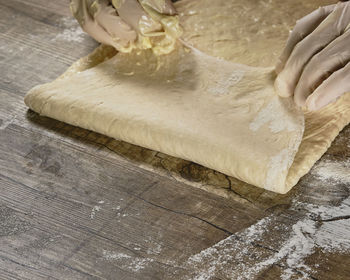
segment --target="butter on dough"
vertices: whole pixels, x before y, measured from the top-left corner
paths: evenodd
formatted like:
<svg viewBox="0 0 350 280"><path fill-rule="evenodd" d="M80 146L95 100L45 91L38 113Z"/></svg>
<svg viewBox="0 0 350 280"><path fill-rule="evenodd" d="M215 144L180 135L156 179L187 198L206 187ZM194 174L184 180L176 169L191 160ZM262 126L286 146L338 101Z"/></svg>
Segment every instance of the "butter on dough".
<svg viewBox="0 0 350 280"><path fill-rule="evenodd" d="M208 14L208 0L195 1L183 0L177 3L184 31L184 39L200 50L179 45L170 55L156 56L150 49L129 54L116 53L111 47L100 46L95 52L73 64L63 75L54 82L33 88L25 97L26 104L33 110L41 114L135 144L199 163L256 186L280 193L287 193L322 155L339 132L350 120L350 94L345 95L335 103L318 112L304 114L295 106L293 100L276 97L273 86L275 75L272 67L253 67L210 56L205 53L233 60L229 53L236 52L238 62L254 63L254 55L268 53L264 48L246 56L244 48L235 47L236 42L249 39L250 34L238 35L231 28L245 28L244 23L235 20L232 16L239 6L245 7L247 1L209 1L212 14ZM288 0L284 5L293 7L295 0ZM275 0L268 5L277 5ZM222 15L212 19L213 15ZM263 7L258 13L264 12Z"/></svg>

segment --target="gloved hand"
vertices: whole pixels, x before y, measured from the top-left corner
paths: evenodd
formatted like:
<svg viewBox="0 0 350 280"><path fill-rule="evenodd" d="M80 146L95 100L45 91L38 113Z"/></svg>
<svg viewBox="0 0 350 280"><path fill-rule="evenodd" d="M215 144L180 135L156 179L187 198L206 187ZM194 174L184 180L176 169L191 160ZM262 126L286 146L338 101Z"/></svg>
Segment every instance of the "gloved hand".
<svg viewBox="0 0 350 280"><path fill-rule="evenodd" d="M83 29L86 32L99 42L115 47L118 51L127 51L131 49L133 44L137 41L140 45L143 38L161 35L164 31L164 27L160 22L163 15L171 16L177 14L170 0L79 0L71 0L70 6L72 13ZM149 42L147 42L149 48L151 47Z"/></svg>
<svg viewBox="0 0 350 280"><path fill-rule="evenodd" d="M305 107L309 110L317 110L329 104L345 93L350 92L350 2L345 2L330 6L322 7L298 21L287 42L287 45L282 54L276 67L276 71L278 75L275 84L275 88L278 94L283 97L288 97L293 96L297 105L301 107Z"/></svg>

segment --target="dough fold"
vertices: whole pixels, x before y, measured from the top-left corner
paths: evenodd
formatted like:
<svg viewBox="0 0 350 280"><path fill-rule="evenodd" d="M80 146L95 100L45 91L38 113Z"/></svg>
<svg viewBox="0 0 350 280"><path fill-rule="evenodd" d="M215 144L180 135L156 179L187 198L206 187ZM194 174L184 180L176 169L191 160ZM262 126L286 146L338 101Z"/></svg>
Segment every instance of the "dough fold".
<svg viewBox="0 0 350 280"><path fill-rule="evenodd" d="M318 112L304 113L297 108L291 99L278 97L275 93L273 84L275 78L274 69L270 67L253 67L210 56L203 52L213 54L212 46L223 33L229 40L215 49L215 55L227 58L237 39L229 32L232 26L226 25L227 18L223 17L221 26L216 27L217 37L213 32L205 33L191 41L191 35L197 34L197 29L193 25L193 21L199 23L207 30L213 30L208 19L202 17L206 0L198 1L182 0L177 5L182 21L187 42L191 43L197 48L185 47L179 43L175 51L165 56L156 56L151 50L135 51L129 54L116 53L112 48L102 45L91 54L72 65L63 75L53 82L33 88L25 97L25 103L33 110L42 115L51 117L67 123L95 131L128 142L198 163L256 186L279 193L287 193L325 152L341 129L350 122L350 94L345 95L335 103ZM219 13L222 8L219 1L210 4ZM233 9L238 1L233 1L231 6L225 4L225 9Z"/></svg>

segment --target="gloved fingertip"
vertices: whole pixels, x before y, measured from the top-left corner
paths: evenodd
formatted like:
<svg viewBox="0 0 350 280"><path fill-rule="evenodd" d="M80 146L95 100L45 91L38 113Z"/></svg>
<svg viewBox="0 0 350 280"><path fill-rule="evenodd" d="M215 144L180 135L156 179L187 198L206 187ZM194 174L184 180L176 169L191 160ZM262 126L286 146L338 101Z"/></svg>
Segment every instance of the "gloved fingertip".
<svg viewBox="0 0 350 280"><path fill-rule="evenodd" d="M280 57L277 61L277 62L275 66L275 72L277 75L281 73L283 69L283 63L281 58Z"/></svg>
<svg viewBox="0 0 350 280"><path fill-rule="evenodd" d="M336 98L329 98L329 96L326 97L328 98L322 98L322 92L316 90L316 91L307 98L305 104L308 111L317 111L328 105L336 100Z"/></svg>
<svg viewBox="0 0 350 280"><path fill-rule="evenodd" d="M294 101L297 106L301 108L303 108L306 104L306 100L303 98L298 98L297 95L294 95Z"/></svg>
<svg viewBox="0 0 350 280"><path fill-rule="evenodd" d="M308 111L316 111L320 109L320 106L317 105L315 98L311 98L313 97L307 99L305 104Z"/></svg>
<svg viewBox="0 0 350 280"><path fill-rule="evenodd" d="M291 93L288 85L283 78L282 78L280 74L276 79L274 84L275 90L279 96L284 97L288 97L292 96L292 93Z"/></svg>

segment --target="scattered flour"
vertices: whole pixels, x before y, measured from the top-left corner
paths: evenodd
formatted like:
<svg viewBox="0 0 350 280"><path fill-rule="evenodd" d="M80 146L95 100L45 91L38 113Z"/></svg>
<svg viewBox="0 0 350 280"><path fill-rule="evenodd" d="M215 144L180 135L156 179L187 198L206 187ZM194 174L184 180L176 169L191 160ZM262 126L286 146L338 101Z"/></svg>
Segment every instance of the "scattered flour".
<svg viewBox="0 0 350 280"><path fill-rule="evenodd" d="M242 280L255 279L260 272L274 264L280 265L282 269L281 279L286 280L296 276L300 279L309 279L311 274L315 272L310 266L305 263L305 259L317 251L316 249L331 253L346 253L350 252L350 202L350 196L338 206L327 206L302 203L294 200L292 208L297 208L306 212L305 217L292 226L288 235L277 251L273 251L268 255L260 255L256 248L250 246L253 242L257 242L266 234L272 237L281 235L273 232L280 229L270 227L271 222L275 217L273 215L263 219L237 235L233 235L189 258L187 265L195 267L196 275L191 279L200 280L210 279L217 277ZM350 191L349 176L350 161L340 163L327 160L323 160L316 165L312 173L318 180L347 185ZM254 252L255 260L249 257L250 252Z"/></svg>
<svg viewBox="0 0 350 280"><path fill-rule="evenodd" d="M213 76L211 79L212 83L208 86L208 92L212 94L219 94L221 95L230 93L230 88L231 88L239 82L244 76L244 71L239 70L232 73L228 76L223 75L225 76L214 75L212 72Z"/></svg>
<svg viewBox="0 0 350 280"><path fill-rule="evenodd" d="M317 268L319 264L309 265L304 261L311 255L319 251L334 253L350 253L350 218L337 219L337 217L350 216L350 196L337 206L316 205L295 200L292 204L291 210L303 212L303 218L291 226L287 224L276 225L280 220L278 216L272 215L264 218L241 232L237 233L190 257L182 264L170 264L195 273L186 276L186 279L201 280L209 280L215 278L243 280L255 279L259 274L273 265L278 265L282 271L280 279L284 280L293 279L309 279L315 272L313 267ZM350 162L341 163L322 159L312 170L312 174L316 181L326 181L327 183L344 184L350 189L349 178L348 178ZM121 268L134 272L141 272L154 264L155 259L148 257L136 257L121 253L104 250L102 254L104 260L116 262ZM161 246L155 242L147 251L147 255L158 255L161 251ZM269 238L269 246L263 246L260 242ZM281 231L287 233L281 242ZM134 251L140 251L140 247L135 247ZM167 259L161 262L167 263Z"/></svg>
<svg viewBox="0 0 350 280"><path fill-rule="evenodd" d="M262 236L266 231L266 227L271 223L272 219L271 217L265 217L245 230L243 230L245 231L241 234L244 235L245 241L249 243L251 242L260 240Z"/></svg>
<svg viewBox="0 0 350 280"><path fill-rule="evenodd" d="M286 121L285 119L286 124L284 128L290 131L297 131L294 136L292 140L288 142L288 147L275 156L271 157L268 167L268 173L267 171L264 187L269 190L275 191L281 184L285 184L285 181L287 177L289 168L291 167L300 144L304 133L304 117L299 114L297 120L293 118L293 121L289 122L287 117ZM284 125L276 124L271 127L277 126L280 129ZM283 119L282 116L277 116L281 119ZM250 124L254 126L254 122ZM279 109L283 106L278 106ZM273 120L270 125L274 123ZM274 132L280 132L277 130ZM275 99L279 97L273 98ZM282 178L278 178L282 176ZM279 121L276 122L279 123ZM280 180L283 179L283 181Z"/></svg>
<svg viewBox="0 0 350 280"><path fill-rule="evenodd" d="M128 267L131 271L136 272L137 272L144 269L150 264L154 262L154 260L150 258L135 258L130 264Z"/></svg>
<svg viewBox="0 0 350 280"><path fill-rule="evenodd" d="M321 206L296 202L295 203L299 208L303 208L308 211L308 216L294 225L292 229L292 234L276 255L270 260L274 262L286 256L286 261L289 268L297 269L302 272L304 277L308 277L308 272L312 272L311 268L304 263L304 259L314 253L316 248L320 249L324 252L332 253L333 252L344 253L350 251L350 220L346 219L343 220L329 221L322 222L322 220L327 220L336 217L350 215L350 198L346 198L340 207L325 206ZM293 275L293 271L289 269L284 271L282 279L289 279ZM317 220L313 219L316 215L320 218Z"/></svg>
<svg viewBox="0 0 350 280"><path fill-rule="evenodd" d="M290 167L290 163L291 153L295 151L290 151L290 149L283 149L279 154L271 158L268 167L268 171L267 173L264 187L267 189L271 189L276 185L280 185L282 180L278 180L280 176L282 176L286 177L287 176L280 172L287 172L288 168Z"/></svg>
<svg viewBox="0 0 350 280"><path fill-rule="evenodd" d="M323 223L321 227L317 231L314 236L317 245L322 248L323 252L341 252L345 253L350 251L350 237L349 220L341 220L337 221L334 221Z"/></svg>
<svg viewBox="0 0 350 280"><path fill-rule="evenodd" d="M158 243L155 243L147 249L147 254L152 255L150 254L156 255L160 254L162 250L162 245Z"/></svg>
<svg viewBox="0 0 350 280"><path fill-rule="evenodd" d="M350 184L350 159L346 160L348 161L342 162L337 162L329 160L323 160L316 164L312 170L311 169L311 174L312 174L321 180L328 181L342 182L342 183L346 184Z"/></svg>
<svg viewBox="0 0 350 280"><path fill-rule="evenodd" d="M295 114L288 114L288 112L293 110L293 106L290 104L291 100L287 99L282 99L275 95L270 102L262 109L250 124L250 129L253 131L258 131L262 127L267 124L272 133L277 133L286 130L290 132L298 130L303 122L301 113L299 118L295 118Z"/></svg>
<svg viewBox="0 0 350 280"><path fill-rule="evenodd" d="M102 251L103 259L110 261L124 259L129 259L132 257L128 255L123 253L117 253L112 251L104 250Z"/></svg>
<svg viewBox="0 0 350 280"><path fill-rule="evenodd" d="M56 35L52 40L55 41L57 40L71 42L83 42L85 34L81 27L79 25L77 21L72 17L64 17L62 20L62 27L65 28L62 32Z"/></svg>
<svg viewBox="0 0 350 280"><path fill-rule="evenodd" d="M91 212L90 217L91 219L95 219L94 218L97 212L99 212L102 208L101 206L97 206L97 205L93 207Z"/></svg>
<svg viewBox="0 0 350 280"><path fill-rule="evenodd" d="M237 235L232 235L212 246L189 258L186 265L191 268L195 268L196 274L193 279L196 280L208 280L214 277L220 278L219 275L224 278L241 280L246 279L251 279L255 271L253 271L254 267L249 267L244 263L251 263L256 258L261 257L259 252L254 251L254 243L259 241L266 232L266 229L273 219L270 217L266 217Z"/></svg>
<svg viewBox="0 0 350 280"><path fill-rule="evenodd" d="M232 88L240 82L244 78L246 71L247 67L243 66L239 67L233 73L231 67L232 63L228 62L224 59L211 57L204 53L196 49L191 47L192 51L207 58L200 62L205 64L200 66L207 71L207 69L211 69L208 74L207 81L208 82L207 87L208 92L215 95L222 95L226 94L233 93ZM211 66L207 64L207 61L210 61ZM217 69L222 69L218 73ZM229 67L226 70L226 64Z"/></svg>
<svg viewBox="0 0 350 280"><path fill-rule="evenodd" d="M104 260L111 261L115 261L124 269L128 269L132 271L133 272L138 272L144 269L152 263L154 262L154 260L150 258L137 257L133 257L129 255L122 253L112 252L114 251L103 250L102 253L102 257Z"/></svg>
<svg viewBox="0 0 350 280"><path fill-rule="evenodd" d="M78 26L76 27L71 27L73 28L66 29L62 32L56 35L56 37L52 40L60 40L70 42L83 42L84 38L84 31Z"/></svg>
<svg viewBox="0 0 350 280"><path fill-rule="evenodd" d="M265 260L257 264L254 268L256 274L271 265L279 262L284 259L286 260L287 268L283 272L281 279L290 279L292 275L294 275L297 269L304 277L308 276L307 272L311 272L311 268L304 264L304 260L307 256L311 255L314 251L315 246L315 242L312 236L316 233L315 223L309 220L304 221L299 221L293 225L292 229L292 233L285 243L281 247L278 252L273 255Z"/></svg>

